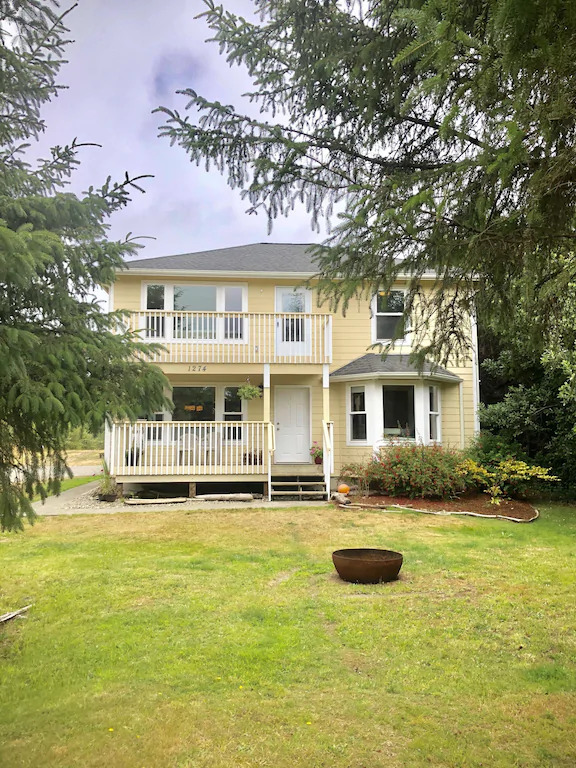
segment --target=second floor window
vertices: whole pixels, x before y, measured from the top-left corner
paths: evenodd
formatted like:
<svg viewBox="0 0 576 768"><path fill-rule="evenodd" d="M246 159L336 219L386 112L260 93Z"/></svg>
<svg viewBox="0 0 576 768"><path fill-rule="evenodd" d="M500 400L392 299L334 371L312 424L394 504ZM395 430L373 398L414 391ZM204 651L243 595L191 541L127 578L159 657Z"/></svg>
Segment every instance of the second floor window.
<svg viewBox="0 0 576 768"><path fill-rule="evenodd" d="M405 303L405 295L403 290L393 290L388 293L380 291L376 294L374 301L375 305L374 309L375 321L375 341L387 341L393 338L403 338L405 334L405 328L403 318Z"/></svg>
<svg viewBox="0 0 576 768"><path fill-rule="evenodd" d="M175 313L171 322L171 330L172 338L180 340L242 340L244 336L244 319L238 315L246 311L246 296L244 287L240 285L167 284L147 284L145 292L145 305L146 310L171 311ZM147 320L147 337L152 338L165 338L167 329L164 315L151 315ZM215 313L223 313L219 318ZM191 315L183 313L196 313Z"/></svg>
<svg viewBox="0 0 576 768"><path fill-rule="evenodd" d="M165 285L147 285L146 302L146 308L150 310L165 310Z"/></svg>

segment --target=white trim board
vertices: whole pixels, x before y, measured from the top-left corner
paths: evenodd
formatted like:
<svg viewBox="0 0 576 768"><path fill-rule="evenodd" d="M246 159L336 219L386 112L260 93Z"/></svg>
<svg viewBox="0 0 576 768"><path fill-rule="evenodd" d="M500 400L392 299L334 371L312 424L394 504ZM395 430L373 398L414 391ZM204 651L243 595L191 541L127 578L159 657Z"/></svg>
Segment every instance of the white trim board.
<svg viewBox="0 0 576 768"><path fill-rule="evenodd" d="M408 379L435 380L457 384L463 380L455 375L448 376L443 374L434 373L400 372L383 372L381 373L365 373L344 375L330 378L330 383L335 384L340 382L357 381L371 381L377 379L391 379L400 381L404 379Z"/></svg>

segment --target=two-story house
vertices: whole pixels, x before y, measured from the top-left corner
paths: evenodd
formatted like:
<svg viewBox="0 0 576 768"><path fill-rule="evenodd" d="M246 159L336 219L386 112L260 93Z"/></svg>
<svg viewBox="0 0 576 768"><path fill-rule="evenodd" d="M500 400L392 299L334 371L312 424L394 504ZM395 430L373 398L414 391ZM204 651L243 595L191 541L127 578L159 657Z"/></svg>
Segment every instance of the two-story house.
<svg viewBox="0 0 576 768"><path fill-rule="evenodd" d="M389 340L403 313L404 289L401 282L389 293L351 302L345 316L319 308L314 290L301 285L316 273L307 245L256 244L209 251L131 261L109 289L110 308L130 310L131 326L145 340L163 345L152 360L163 369L172 386L173 411L145 415L138 423L116 423L106 436L106 457L117 483L188 483L191 496L200 483L204 491L260 487L268 497L297 494L325 495L345 463L366 458L381 444L398 439L463 447L477 429L478 379L475 353L466 365L448 369L427 365L421 372L408 362L410 329L385 359L369 349L373 344ZM247 382L260 388L259 397L240 399L238 392ZM315 445L321 449L322 457L315 460L309 451Z"/></svg>

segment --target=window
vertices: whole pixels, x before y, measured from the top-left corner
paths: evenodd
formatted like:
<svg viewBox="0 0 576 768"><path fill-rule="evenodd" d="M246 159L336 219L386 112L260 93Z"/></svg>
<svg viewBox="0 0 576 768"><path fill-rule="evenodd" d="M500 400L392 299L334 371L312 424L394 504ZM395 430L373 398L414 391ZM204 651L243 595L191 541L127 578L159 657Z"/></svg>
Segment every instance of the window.
<svg viewBox="0 0 576 768"><path fill-rule="evenodd" d="M243 341L245 333L245 318L237 316L246 311L246 288L241 285L213 285L195 284L157 285L147 284L145 288L145 304L147 310L173 310L175 314L170 321L165 321L165 314L150 314L146 321L146 334L148 338L166 339L166 331L174 340L208 341L226 340L231 341Z"/></svg>
<svg viewBox="0 0 576 768"><path fill-rule="evenodd" d="M223 417L224 421L243 421L242 402L238 395L238 391L239 387L226 387L224 390L224 409ZM242 436L242 428L237 426L225 428L224 435L227 440L239 440Z"/></svg>
<svg viewBox="0 0 576 768"><path fill-rule="evenodd" d="M174 311L216 311L217 307L217 291L216 286L192 285L174 285Z"/></svg>
<svg viewBox="0 0 576 768"><path fill-rule="evenodd" d="M177 421L214 421L216 412L216 387L209 387L194 386L192 387L173 387L172 399L174 404L174 410L172 416L172 420Z"/></svg>
<svg viewBox="0 0 576 768"><path fill-rule="evenodd" d="M165 289L164 285L148 285L146 292L146 308L149 310L164 310L165 306ZM165 319L164 315L157 314L147 316L146 321L146 336L149 338L163 338L165 333Z"/></svg>
<svg viewBox="0 0 576 768"><path fill-rule="evenodd" d="M415 438L414 390L414 386L385 385L382 387L383 393L383 437Z"/></svg>
<svg viewBox="0 0 576 768"><path fill-rule="evenodd" d="M238 313L242 312L243 304L243 290L241 286L224 286L224 311L227 313ZM240 317L227 315L224 319L224 338L227 340L231 339L240 340L243 338L244 326L244 319Z"/></svg>
<svg viewBox="0 0 576 768"><path fill-rule="evenodd" d="M428 388L429 398L429 436L431 441L440 441L440 399L439 388L435 386L431 386Z"/></svg>
<svg viewBox="0 0 576 768"><path fill-rule="evenodd" d="M367 423L366 408L365 387L352 387L350 391L350 438L352 441L357 440L365 441L367 438Z"/></svg>
<svg viewBox="0 0 576 768"><path fill-rule="evenodd" d="M277 339L280 345L286 345L286 350L295 349L290 345L305 344L308 336L309 322L305 317L297 317L311 311L311 293L306 289L291 287L276 287L276 311L283 315L277 322L279 333Z"/></svg>
<svg viewBox="0 0 576 768"><path fill-rule="evenodd" d="M172 415L172 421L226 421L237 422L243 420L243 404L238 395L239 387L205 386L199 386L183 387L177 386L173 388L172 397L174 408ZM228 440L239 440L242 436L240 427L236 426L223 428L223 436Z"/></svg>
<svg viewBox="0 0 576 768"><path fill-rule="evenodd" d="M158 425L144 427L145 431L144 433L147 441L161 441L163 436L163 426ZM145 420L151 422L163 422L164 418L164 412L154 412L156 413L139 416L139 419ZM139 435L143 435L141 431Z"/></svg>
<svg viewBox="0 0 576 768"><path fill-rule="evenodd" d="M186 285L175 285L173 294L174 310L180 312L215 313L217 308L217 290L215 286ZM192 317L186 315L174 317L174 339L198 339L207 340L216 338L216 318L213 314L201 315Z"/></svg>
<svg viewBox="0 0 576 768"><path fill-rule="evenodd" d="M288 313L304 313L306 310L305 294L301 291L287 289L285 292L281 292L280 296L281 306L281 311Z"/></svg>
<svg viewBox="0 0 576 768"><path fill-rule="evenodd" d="M146 308L150 310L164 310L165 296L165 285L147 285L147 301Z"/></svg>
<svg viewBox="0 0 576 768"><path fill-rule="evenodd" d="M375 298L375 336L376 340L389 340L395 337L402 338L405 334L405 330L403 318L405 294L400 290L393 290L388 293L382 291L378 292Z"/></svg>

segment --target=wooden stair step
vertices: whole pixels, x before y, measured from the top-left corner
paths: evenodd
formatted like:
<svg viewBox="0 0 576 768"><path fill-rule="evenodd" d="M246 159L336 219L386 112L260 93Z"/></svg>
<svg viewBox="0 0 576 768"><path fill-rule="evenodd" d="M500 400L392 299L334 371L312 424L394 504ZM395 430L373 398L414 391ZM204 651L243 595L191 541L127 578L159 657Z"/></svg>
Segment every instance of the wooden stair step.
<svg viewBox="0 0 576 768"><path fill-rule="evenodd" d="M315 481L309 481L287 482L278 482L272 481L272 485L276 487L285 486L291 487L309 485L323 485L325 481L319 480Z"/></svg>
<svg viewBox="0 0 576 768"><path fill-rule="evenodd" d="M294 490L296 491L273 491L271 495L275 496L315 496L326 495L326 491L322 490L307 491L305 490L300 491Z"/></svg>

